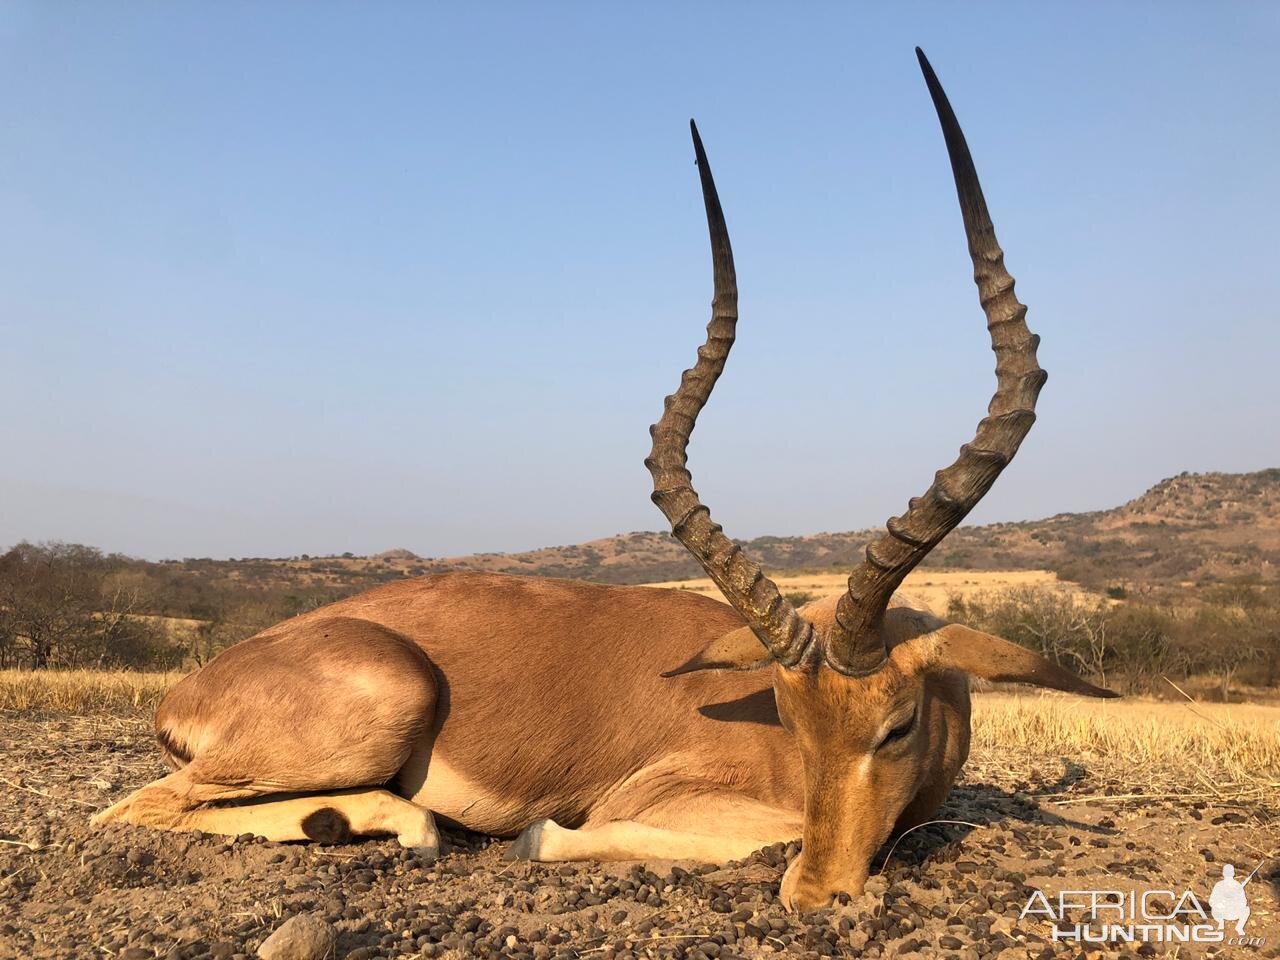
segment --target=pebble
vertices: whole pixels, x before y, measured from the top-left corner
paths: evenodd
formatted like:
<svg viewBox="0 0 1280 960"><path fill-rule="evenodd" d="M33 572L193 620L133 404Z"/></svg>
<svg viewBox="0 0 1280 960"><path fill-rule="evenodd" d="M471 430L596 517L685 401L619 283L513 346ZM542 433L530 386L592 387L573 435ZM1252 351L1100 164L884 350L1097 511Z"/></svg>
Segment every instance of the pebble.
<svg viewBox="0 0 1280 960"><path fill-rule="evenodd" d="M318 917L308 914L300 914L289 919L265 940L259 948L258 955L262 960L328 960L335 951L335 932L332 926Z"/></svg>

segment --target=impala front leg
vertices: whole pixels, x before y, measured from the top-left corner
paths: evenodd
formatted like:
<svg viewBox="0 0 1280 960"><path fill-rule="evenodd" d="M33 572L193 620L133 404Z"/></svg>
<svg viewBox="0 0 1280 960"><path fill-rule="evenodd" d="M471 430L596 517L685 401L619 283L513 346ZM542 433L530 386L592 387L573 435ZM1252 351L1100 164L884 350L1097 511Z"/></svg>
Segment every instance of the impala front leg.
<svg viewBox="0 0 1280 960"><path fill-rule="evenodd" d="M799 838L803 826L796 812L772 807L744 797L730 795L716 798L698 797L646 811L635 819L611 821L569 830L550 820L537 821L525 829L511 845L506 859L529 859L543 862L585 860L694 860L715 865L741 859L766 846Z"/></svg>
<svg viewBox="0 0 1280 960"><path fill-rule="evenodd" d="M506 855L508 860L525 859L543 862L592 860L609 861L638 860L693 860L706 863L721 864L744 858L765 846L794 838L795 834L785 836L753 837L696 834L655 827L633 821L617 821L594 828L567 829L550 820L542 820L530 825L514 841Z"/></svg>

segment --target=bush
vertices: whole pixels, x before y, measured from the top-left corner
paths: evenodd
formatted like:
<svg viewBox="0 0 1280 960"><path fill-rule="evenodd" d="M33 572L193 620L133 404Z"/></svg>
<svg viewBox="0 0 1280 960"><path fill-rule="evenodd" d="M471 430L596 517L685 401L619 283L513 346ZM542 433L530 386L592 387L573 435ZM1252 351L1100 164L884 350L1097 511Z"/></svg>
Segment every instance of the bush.
<svg viewBox="0 0 1280 960"><path fill-rule="evenodd" d="M1208 590L1201 604L1183 609L1129 601L1112 604L1059 589L1029 588L951 598L946 616L1035 650L1058 664L1108 685L1117 683L1129 692L1149 691L1166 685L1162 678L1180 679L1207 674L1215 678L1218 699L1229 699L1232 682L1248 674L1257 683L1273 686L1280 680L1280 608L1273 594L1235 584Z"/></svg>

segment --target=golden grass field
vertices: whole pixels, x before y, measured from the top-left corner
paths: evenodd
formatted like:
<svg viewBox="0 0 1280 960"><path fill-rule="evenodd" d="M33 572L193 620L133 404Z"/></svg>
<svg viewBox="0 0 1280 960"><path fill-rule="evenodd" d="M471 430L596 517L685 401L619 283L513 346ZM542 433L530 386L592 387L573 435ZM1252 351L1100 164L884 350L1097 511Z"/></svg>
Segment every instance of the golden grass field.
<svg viewBox="0 0 1280 960"><path fill-rule="evenodd" d="M1195 794L1211 799L1274 801L1280 794L1280 706L1255 704L1215 704L1155 701L1147 698L1092 700L1047 692L1017 693L999 692L975 693L971 769L995 762L1004 770L1021 755L1030 758L1068 758L1090 768L1122 774L1146 793Z"/></svg>
<svg viewBox="0 0 1280 960"><path fill-rule="evenodd" d="M966 598L976 593L986 593L1029 587L1047 588L1066 591L1074 595L1089 595L1077 585L1059 580L1055 573L1042 570L996 571L927 569L911 571L899 591L918 604L923 604L936 613L945 612L949 598L956 595ZM817 599L842 593L847 587L848 573L821 572L777 575L770 577L784 594L807 593ZM646 584L652 587L688 590L723 599L711 579L699 578Z"/></svg>
<svg viewBox="0 0 1280 960"><path fill-rule="evenodd" d="M39 711L77 715L151 715L169 687L183 676L184 672L157 672L68 670L31 671L9 669L0 671L0 710Z"/></svg>

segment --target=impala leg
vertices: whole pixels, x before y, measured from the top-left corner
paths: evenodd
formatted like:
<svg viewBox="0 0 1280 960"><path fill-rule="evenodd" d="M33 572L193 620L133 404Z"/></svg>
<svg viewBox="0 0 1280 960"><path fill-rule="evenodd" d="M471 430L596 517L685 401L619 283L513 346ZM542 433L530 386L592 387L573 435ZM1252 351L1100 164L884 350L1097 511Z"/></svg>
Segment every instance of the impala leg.
<svg viewBox="0 0 1280 960"><path fill-rule="evenodd" d="M546 862L554 861L596 860L609 861L663 859L686 859L717 864L744 858L760 848L790 837L753 837L700 834L655 827L634 821L615 821L595 828L567 829L550 820L541 820L527 827L513 843L506 855L507 859L527 859Z"/></svg>
<svg viewBox="0 0 1280 960"><path fill-rule="evenodd" d="M394 835L402 846L417 849L422 855L434 858L439 853L439 836L431 813L383 789L369 788L280 799L274 798L222 807L200 808L181 814L176 829L198 830L228 836L250 833L274 841L313 840L328 843L348 842L356 836Z"/></svg>
<svg viewBox="0 0 1280 960"><path fill-rule="evenodd" d="M699 797L646 810L635 819L610 821L577 829L567 829L548 819L531 824L516 838L507 854L507 859L529 859L538 861L684 859L717 864L744 858L762 847L799 838L803 825L795 812L776 808L732 794Z"/></svg>
<svg viewBox="0 0 1280 960"><path fill-rule="evenodd" d="M164 829L165 818L172 818L202 803L255 797L269 791L245 785L237 786L192 782L192 768L186 767L159 779L135 791L91 817L90 824L96 826L115 821L152 825Z"/></svg>
<svg viewBox="0 0 1280 960"><path fill-rule="evenodd" d="M207 784L187 785L183 770L148 785L92 818L95 825L117 821L166 830L183 831L198 830L232 837L247 833L275 841L313 840L332 843L345 842L357 836L394 834L403 846L417 849L422 855L434 858L439 853L439 837L431 812L381 788L360 788L300 796L262 796L268 791L250 786L230 788ZM257 797L246 802L225 806L208 807L199 805L212 800Z"/></svg>
<svg viewBox="0 0 1280 960"><path fill-rule="evenodd" d="M329 618L243 642L175 686L157 712L157 733L170 761L180 769L137 791L92 818L94 824L119 821L167 830L201 830L224 835L254 834L274 840L345 840L358 835L388 834L430 856L439 852L438 834L431 813L380 787L392 780L433 723L436 692L434 674L423 652L407 639L379 625L352 618Z"/></svg>

